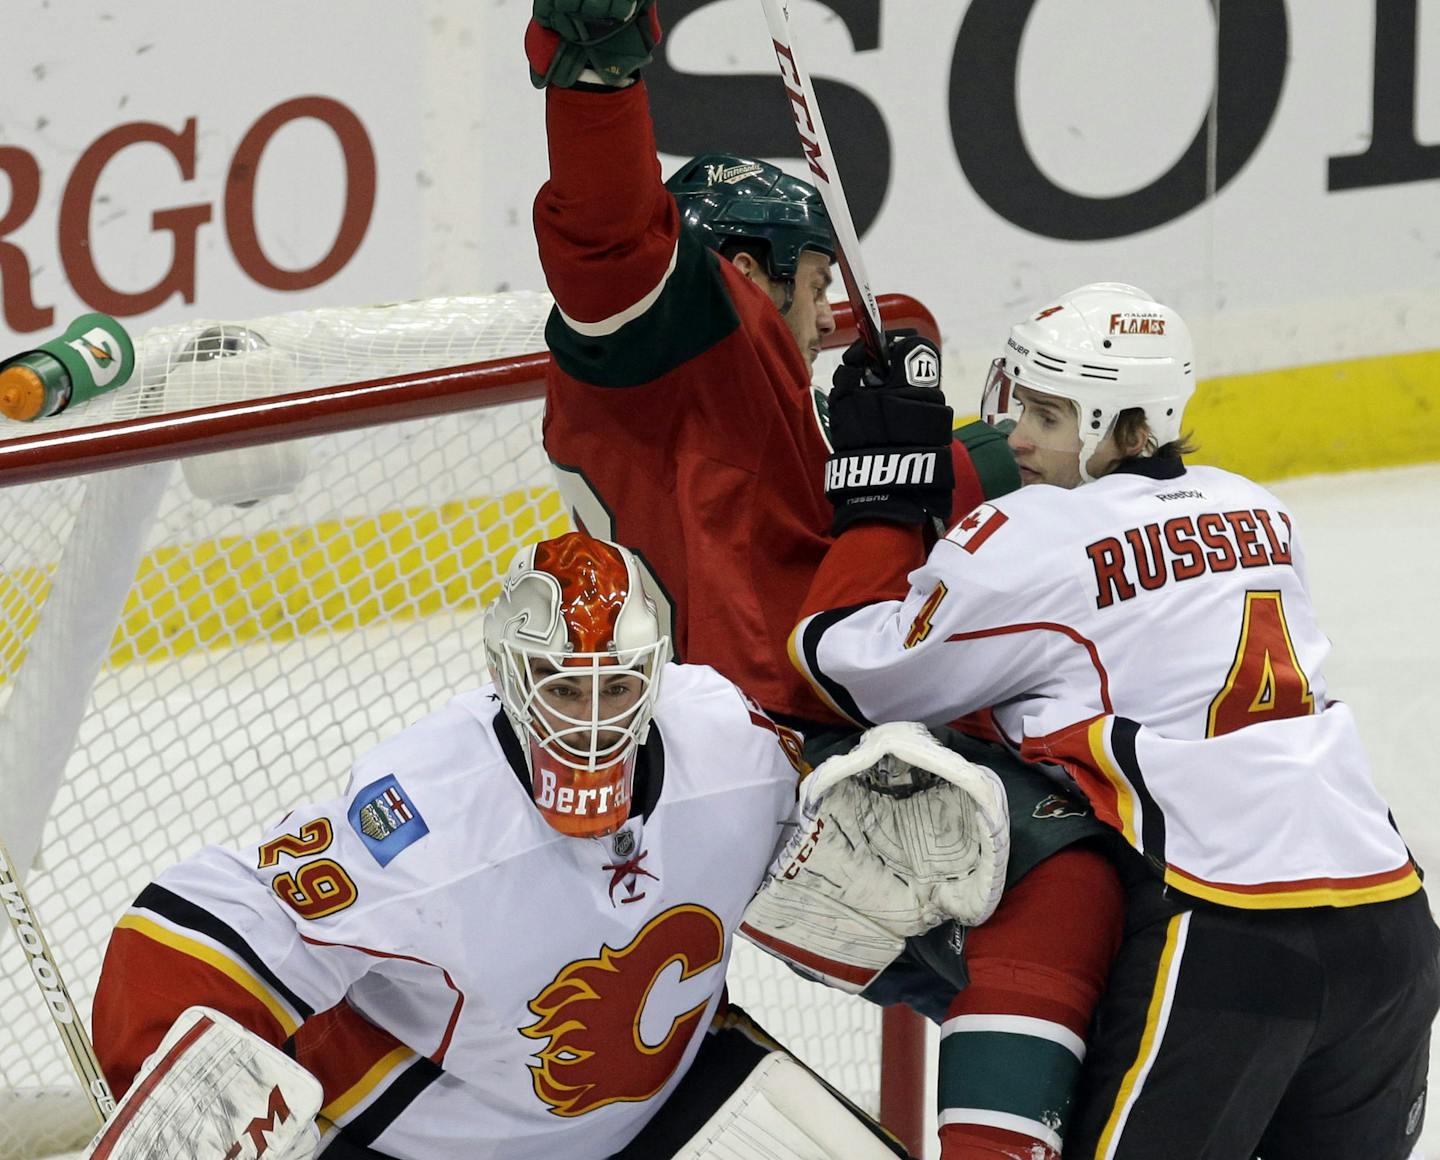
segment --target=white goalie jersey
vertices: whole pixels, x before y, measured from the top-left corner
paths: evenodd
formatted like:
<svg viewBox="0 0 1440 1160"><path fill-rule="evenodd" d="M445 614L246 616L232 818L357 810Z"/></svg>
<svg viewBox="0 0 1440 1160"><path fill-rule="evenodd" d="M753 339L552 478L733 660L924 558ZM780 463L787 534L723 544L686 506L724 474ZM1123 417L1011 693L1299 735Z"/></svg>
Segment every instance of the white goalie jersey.
<svg viewBox="0 0 1440 1160"><path fill-rule="evenodd" d="M326 1084L321 1128L342 1127L351 1141L401 1159L609 1157L636 1134L686 1072L720 999L734 929L765 871L795 800L796 774L775 727L712 669L671 665L665 671L651 736L641 751L632 817L608 838L568 838L546 824L530 799L521 754L491 685L469 693L360 758L345 798L296 810L254 846L235 851L210 847L162 874L121 921L107 961L96 1025L102 1054L126 1055L126 1036L167 1024L177 1009L199 1002L223 1009L275 1043L297 1032L296 1050ZM339 1003L360 1015L379 1046L356 1048L353 1030L317 1044L303 1036Z"/></svg>
<svg viewBox="0 0 1440 1160"><path fill-rule="evenodd" d="M801 621L792 642L798 664L831 703L859 721L917 720L938 725L990 707L998 730L1025 758L1063 768L1088 795L1099 816L1158 867L1173 888L1226 905L1249 908L1358 904L1400 897L1420 888L1416 870L1377 793L1350 710L1328 698L1322 667L1330 646L1316 624L1291 515L1275 496L1246 479L1211 467L1166 471L1124 470L1071 491L1038 485L978 508L956 524L911 578L908 597L848 609L844 593L863 590L865 528L848 533L826 561L806 608L825 608Z"/></svg>

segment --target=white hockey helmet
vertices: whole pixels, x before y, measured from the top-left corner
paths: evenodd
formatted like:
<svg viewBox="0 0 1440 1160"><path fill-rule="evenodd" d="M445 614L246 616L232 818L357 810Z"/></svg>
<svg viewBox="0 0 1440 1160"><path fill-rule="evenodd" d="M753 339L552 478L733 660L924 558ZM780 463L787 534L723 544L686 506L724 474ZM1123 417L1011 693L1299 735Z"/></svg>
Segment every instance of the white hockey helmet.
<svg viewBox="0 0 1440 1160"><path fill-rule="evenodd" d="M1123 409L1140 408L1158 445L1180 439L1184 407L1194 391L1193 348L1188 328L1179 314L1132 285L1102 282L1089 284L1070 291L1013 327L1002 356L994 361L982 397L981 416L997 427L1019 415L1013 387L1020 386L1073 401L1078 411L1081 476L1089 482L1087 464Z"/></svg>
<svg viewBox="0 0 1440 1160"><path fill-rule="evenodd" d="M484 645L503 708L524 745L534 802L549 825L567 835L599 837L617 830L629 816L636 756L647 736L670 647L633 555L622 546L574 531L524 548L518 553L484 619Z"/></svg>

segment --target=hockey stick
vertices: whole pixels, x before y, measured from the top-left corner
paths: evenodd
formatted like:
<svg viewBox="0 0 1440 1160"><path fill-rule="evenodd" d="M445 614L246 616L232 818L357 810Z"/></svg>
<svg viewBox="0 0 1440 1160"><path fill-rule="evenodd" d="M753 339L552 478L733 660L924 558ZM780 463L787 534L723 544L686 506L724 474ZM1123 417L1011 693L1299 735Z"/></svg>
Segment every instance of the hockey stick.
<svg viewBox="0 0 1440 1160"><path fill-rule="evenodd" d="M4 843L0 839L0 897L21 945L28 957L31 969L99 1124L103 1124L114 1110L115 1102L101 1069L92 1044L62 978Z"/></svg>
<svg viewBox="0 0 1440 1160"><path fill-rule="evenodd" d="M870 353L882 367L888 365L881 315L860 255L859 242L808 72L797 58L790 12L790 0L762 0L781 74L807 162L832 223L836 244L836 257L860 335Z"/></svg>

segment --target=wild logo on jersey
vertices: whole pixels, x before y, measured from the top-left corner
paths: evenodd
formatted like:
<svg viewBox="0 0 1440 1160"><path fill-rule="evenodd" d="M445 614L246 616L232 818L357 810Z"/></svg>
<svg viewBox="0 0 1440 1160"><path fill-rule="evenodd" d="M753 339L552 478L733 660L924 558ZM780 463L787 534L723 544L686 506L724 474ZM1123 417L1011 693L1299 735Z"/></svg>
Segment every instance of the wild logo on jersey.
<svg viewBox="0 0 1440 1160"><path fill-rule="evenodd" d="M642 1038L642 1018L648 1005L664 999L656 983L671 964L679 963L681 983L721 963L725 942L723 923L713 912L699 905L680 905L652 918L621 951L602 946L600 956L569 963L527 1006L539 1019L519 1031L528 1038L548 1040L530 1065L535 1093L558 1116L576 1117L613 1102L642 1102L655 1096L677 1068L718 983L704 991L705 999L676 1015L656 1042Z"/></svg>
<svg viewBox="0 0 1440 1160"><path fill-rule="evenodd" d="M1039 819L1087 816L1090 812L1089 808L1062 794L1050 794L1036 804L1032 811L1032 817Z"/></svg>

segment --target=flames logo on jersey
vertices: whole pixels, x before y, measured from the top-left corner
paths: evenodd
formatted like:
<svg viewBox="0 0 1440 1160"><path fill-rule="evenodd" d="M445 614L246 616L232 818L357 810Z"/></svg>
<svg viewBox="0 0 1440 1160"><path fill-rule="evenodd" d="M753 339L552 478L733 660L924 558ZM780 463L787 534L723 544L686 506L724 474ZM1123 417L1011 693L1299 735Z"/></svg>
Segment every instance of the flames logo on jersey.
<svg viewBox="0 0 1440 1160"><path fill-rule="evenodd" d="M679 963L681 982L721 963L725 945L724 926L715 914L700 905L675 906L649 921L626 947L617 951L602 945L600 956L569 963L528 1005L538 1021L519 1030L528 1038L548 1040L530 1065L535 1093L557 1116L577 1117L613 1102L642 1102L655 1096L674 1073L696 1031L710 997L676 1016L659 1044L646 1043L641 1037L641 1019L658 978L672 964Z"/></svg>

